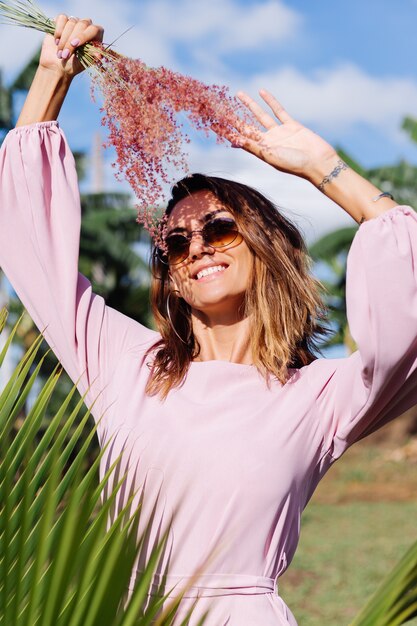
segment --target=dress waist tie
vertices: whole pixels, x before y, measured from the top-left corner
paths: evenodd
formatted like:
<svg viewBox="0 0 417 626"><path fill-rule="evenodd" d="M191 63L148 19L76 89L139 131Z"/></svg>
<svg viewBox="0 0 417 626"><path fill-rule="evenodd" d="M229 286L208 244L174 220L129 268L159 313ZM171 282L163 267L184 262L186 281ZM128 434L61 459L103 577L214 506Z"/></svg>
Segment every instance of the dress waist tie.
<svg viewBox="0 0 417 626"><path fill-rule="evenodd" d="M165 578L165 584L162 590L158 592L158 588L164 580L162 574L155 574L150 589L149 595L160 595L179 596L186 588L183 598L207 597L231 595L254 595L278 592L278 587L275 579L250 575L228 574L207 574L198 576L195 580L195 584L186 589L190 582L193 576L187 576L167 575ZM139 571L136 576L140 577Z"/></svg>

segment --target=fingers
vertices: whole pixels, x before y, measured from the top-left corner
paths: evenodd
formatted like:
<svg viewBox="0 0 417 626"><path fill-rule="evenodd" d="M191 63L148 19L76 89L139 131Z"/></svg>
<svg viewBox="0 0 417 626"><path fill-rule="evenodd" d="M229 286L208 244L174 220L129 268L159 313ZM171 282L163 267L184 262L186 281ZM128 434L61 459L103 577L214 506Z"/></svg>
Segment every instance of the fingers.
<svg viewBox="0 0 417 626"><path fill-rule="evenodd" d="M243 120L239 118L235 118L231 120L230 126L213 122L210 125L211 130L217 135L220 140L225 139L231 143L233 147L238 147L239 137L244 137L260 141L262 137L262 134L260 130L254 126L248 124Z"/></svg>
<svg viewBox="0 0 417 626"><path fill-rule="evenodd" d="M277 123L275 119L270 115L248 95L244 92L238 92L237 96L242 102L255 116L258 121L268 130L274 127ZM271 93L263 89L259 92L262 98L271 109L278 120L282 123L293 121L293 119L287 112L281 104Z"/></svg>
<svg viewBox="0 0 417 626"><path fill-rule="evenodd" d="M271 93L266 90L262 89L259 93L263 99L268 105L271 109L276 117L283 123L289 122L293 119L286 111L280 103Z"/></svg>
<svg viewBox="0 0 417 626"><path fill-rule="evenodd" d="M260 141L262 137L262 132L259 128L252 124L246 123L243 119L237 118L233 126L235 130L239 134L248 138L255 140Z"/></svg>
<svg viewBox="0 0 417 626"><path fill-rule="evenodd" d="M54 35L57 46L59 42L63 32L65 25L68 21L68 17L67 16L63 14L59 14L55 19L56 28L55 29Z"/></svg>
<svg viewBox="0 0 417 626"><path fill-rule="evenodd" d="M259 122L267 129L273 128L278 123L270 115L263 110L261 106L256 103L249 95L241 91L237 93L237 96L241 101L254 115Z"/></svg>
<svg viewBox="0 0 417 626"><path fill-rule="evenodd" d="M60 14L56 19L55 40L57 44L57 56L64 60L68 59L74 52L77 47L81 46L90 41L102 41L104 32L101 26L93 24L91 19L81 19Z"/></svg>
<svg viewBox="0 0 417 626"><path fill-rule="evenodd" d="M240 148L262 159L263 149L259 141L254 140L243 135L235 135L231 144L233 148Z"/></svg>

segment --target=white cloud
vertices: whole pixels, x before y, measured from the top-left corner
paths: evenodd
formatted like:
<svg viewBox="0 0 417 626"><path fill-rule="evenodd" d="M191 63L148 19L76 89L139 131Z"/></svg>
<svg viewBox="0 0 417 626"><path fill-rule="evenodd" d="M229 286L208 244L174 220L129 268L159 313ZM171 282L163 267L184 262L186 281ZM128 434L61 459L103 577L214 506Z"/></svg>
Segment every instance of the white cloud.
<svg viewBox="0 0 417 626"><path fill-rule="evenodd" d="M121 0L116 4L110 0L76 0L68 0L64 7L58 0L40 3L44 12L51 17L63 11L81 17L90 16L105 27L105 40L110 43L131 27L130 31L124 34L116 44L116 50L134 58L141 58L150 65L166 65L175 69L190 71L189 66L193 60L205 61L201 67L221 67L221 57L225 52L245 50L263 49L286 42L298 34L302 20L300 14L287 6L280 0L264 0L244 7L239 0L213 0L201 3L194 0L148 0L140 3L139 8L135 0ZM22 31L8 26L1 26L2 46L0 52L0 66L7 68L7 75L12 76L31 56L43 37L29 30ZM181 66L176 54L180 46L187 49L188 59L182 60Z"/></svg>
<svg viewBox="0 0 417 626"><path fill-rule="evenodd" d="M133 58L141 58L150 65L169 65L172 58L171 42L160 34L157 23L149 23L147 16L147 6L146 2L138 9L136 2L121 1L116 4L109 0L89 0L87 14L97 23L101 24L105 29L105 43L111 43L117 38L114 48L120 52ZM78 16L84 16L86 12L86 5L84 0L69 0L68 11Z"/></svg>
<svg viewBox="0 0 417 626"><path fill-rule="evenodd" d="M238 8L239 14L238 20L234 15L230 15L231 21L219 37L219 47L222 51L255 49L261 47L278 45L293 39L300 33L301 15L283 4L274 0L261 4L255 5L246 9ZM233 11L237 8L235 4Z"/></svg>
<svg viewBox="0 0 417 626"><path fill-rule="evenodd" d="M357 66L347 63L334 67L323 67L305 73L291 66L248 77L245 83L236 84L236 73L233 67L226 65L225 52L245 50L259 54L300 36L303 23L300 14L279 0L260 0L245 6L238 0L215 0L204 2L192 0L144 0L140 2L123 0L116 4L109 0L69 0L65 5L66 12L83 17L86 12L106 27L106 42L110 42L133 24L135 26L115 44L118 50L130 56L143 59L150 65L162 64L211 82L226 82L234 89L243 88L254 95L260 87L266 87L278 96L291 114L322 132L339 136L359 124L376 127L400 143L399 124L404 115L417 111L417 82L412 78L398 78L394 76L374 76ZM310 240L338 225L352 223L340 208L330 202L305 181L281 174L242 151L210 146L202 147L193 143L190 163L192 171L202 171L240 180L256 187L271 197L277 204L302 216L297 220ZM42 38L42 34L1 25L0 66L6 68L8 77L13 76L31 56ZM64 6L56 0L50 0L46 6L42 0L41 4L52 17ZM81 131L81 117L73 121L74 136L90 135L90 128ZM114 186L110 176L108 182Z"/></svg>
<svg viewBox="0 0 417 626"><path fill-rule="evenodd" d="M155 0L143 4L136 20L133 10L129 12L130 24L135 23L135 28L120 40L119 45L122 52L131 56L142 58L153 65L164 64L174 69L190 72L192 67L198 66L197 74L212 81L227 73L222 59L225 53L246 50L264 50L267 45L269 49L298 36L302 20L301 15L278 0L265 0L250 6L243 6L239 0L213 0L203 3L192 0ZM181 47L181 63L178 58L178 51ZM110 12L114 11L111 5Z"/></svg>
<svg viewBox="0 0 417 626"><path fill-rule="evenodd" d="M48 4L41 3L42 10L53 19L60 11L81 17L92 16L95 23L102 24L105 28L105 42L110 43L128 29L134 27L115 44L115 49L129 56L136 58L142 58L152 65L170 65L172 58L171 42L160 36L156 24L149 28L147 23L143 22L139 14L135 15L132 10L133 3L125 1L119 2L116 11L114 3L107 0L88 0L88 8L83 0L68 0L64 8L61 2L53 1ZM42 41L43 34L33 30L3 25L0 25L0 34L2 42L0 49L0 66L5 71L6 77L10 80L32 56Z"/></svg>
<svg viewBox="0 0 417 626"><path fill-rule="evenodd" d="M253 5L244 6L236 0L211 0L211 2L199 3L194 0L179 0L175 3L168 0L157 0L151 4L148 4L145 11L145 17L150 25L157 26L158 32L175 41L184 44L210 39L210 47L221 53L227 51L249 49L259 46L281 43L295 36L301 23L301 15L278 0L266 0Z"/></svg>
<svg viewBox="0 0 417 626"><path fill-rule="evenodd" d="M198 3L193 0L179 0L175 4L167 0L156 0L148 9L147 20L152 31L157 31L172 43L172 55L175 59L175 50L180 46L187 51L187 61L178 68L183 71L193 72L195 76L207 82L226 82L231 71L225 62L226 53L249 51L255 54L275 50L284 43L294 40L301 33L302 19L301 15L278 0L268 0L244 7L238 0L215 0L202 4Z"/></svg>
<svg viewBox="0 0 417 626"><path fill-rule="evenodd" d="M357 123L365 123L383 130L398 140L398 129L403 116L417 111L417 82L411 78L399 78L392 76L379 77L371 75L355 65L345 64L331 69L321 68L308 75L290 67L281 69L274 73L267 73L251 78L248 82L248 88L255 94L260 87L267 88L274 93L292 115L307 124L313 124L322 130L344 132Z"/></svg>

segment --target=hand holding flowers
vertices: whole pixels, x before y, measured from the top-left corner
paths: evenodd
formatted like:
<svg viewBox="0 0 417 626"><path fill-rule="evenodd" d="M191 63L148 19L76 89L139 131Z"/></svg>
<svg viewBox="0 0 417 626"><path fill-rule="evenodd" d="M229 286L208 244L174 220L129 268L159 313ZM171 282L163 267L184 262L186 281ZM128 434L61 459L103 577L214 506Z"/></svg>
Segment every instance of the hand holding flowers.
<svg viewBox="0 0 417 626"><path fill-rule="evenodd" d="M240 101L230 96L227 87L206 84L163 67L151 68L142 61L123 56L103 45L103 29L88 19L80 19L60 14L54 22L36 6L33 0L0 0L0 22L34 28L49 33L43 44L40 67L44 71L31 98L31 113L18 120L23 125L34 121L55 119L73 77L87 67L93 69L93 83L102 97L102 124L109 128L108 143L116 149L116 177L126 179L137 197L138 219L157 242L161 235L160 220L163 205L165 184L175 182L181 174L188 173L187 156L183 148L190 141L182 125L184 113L193 128L208 134L215 132L219 142L230 141L281 171L305 178L317 186L333 171L338 161L338 154L327 142L292 118L272 95L265 91L260 94L273 113L267 112L245 93L238 94ZM374 206L362 206L362 187L350 171L341 178L350 180L351 189L359 189L346 199L345 190L333 184L326 186L326 192L356 219L375 214Z"/></svg>
<svg viewBox="0 0 417 626"><path fill-rule="evenodd" d="M187 156L183 147L189 142L181 117L185 114L192 127L205 133L215 132L219 142L233 139L244 126L257 123L238 100L230 96L227 87L207 84L164 67L152 68L139 59L131 59L115 52L102 44L103 29L87 19L81 20L61 14L53 21L36 6L33 0L0 0L0 22L34 28L49 34L43 45L40 67L44 70L54 70L54 80L59 75L61 83L52 85L45 75L39 76L35 95L30 99L32 110L19 121L26 124L32 122L34 109L39 115L39 120L55 119L73 77L85 67L93 69L93 84L102 98L102 124L109 128L108 144L116 149L116 177L124 177L130 184L138 200L138 219L156 240L160 232L159 224L165 184L175 182L179 175L188 173Z"/></svg>
<svg viewBox="0 0 417 626"><path fill-rule="evenodd" d="M87 43L94 42L102 43L104 31L101 26L93 24L92 20L87 18L83 19L79 19L75 17L69 17L64 14L60 14L55 19L55 29L53 34L49 34L44 40L41 53L40 62L40 66L57 72L72 77L78 74L84 70L86 66L81 63L75 52Z"/></svg>

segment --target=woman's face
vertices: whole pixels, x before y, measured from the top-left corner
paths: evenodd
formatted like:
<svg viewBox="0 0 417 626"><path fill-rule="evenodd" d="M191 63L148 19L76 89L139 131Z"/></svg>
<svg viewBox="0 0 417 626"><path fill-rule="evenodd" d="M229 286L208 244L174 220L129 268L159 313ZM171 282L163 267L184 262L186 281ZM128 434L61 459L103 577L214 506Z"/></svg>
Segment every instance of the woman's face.
<svg viewBox="0 0 417 626"><path fill-rule="evenodd" d="M253 257L246 243L240 235L228 247L216 248L211 247L204 242L202 235L199 231L193 234L187 259L177 265L170 265L170 274L174 284L173 288L178 289L182 298L196 311L200 311L209 316L236 313L243 302L245 293L248 288L253 264ZM210 191L202 190L187 197L177 203L169 217L167 232L168 236L174 229L186 235L192 231L201 229L215 214L216 218L233 216ZM216 268L208 273L203 272L208 268Z"/></svg>

